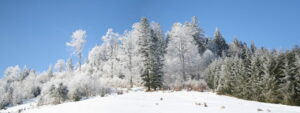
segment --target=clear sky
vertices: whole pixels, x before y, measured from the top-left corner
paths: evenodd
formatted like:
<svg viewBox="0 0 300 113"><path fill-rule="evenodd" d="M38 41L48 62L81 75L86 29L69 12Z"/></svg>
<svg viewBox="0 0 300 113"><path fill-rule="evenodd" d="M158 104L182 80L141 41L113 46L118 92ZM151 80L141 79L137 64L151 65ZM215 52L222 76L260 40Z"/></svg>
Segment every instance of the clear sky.
<svg viewBox="0 0 300 113"><path fill-rule="evenodd" d="M130 29L132 24L138 21L140 17L147 17L152 21L159 22L165 31L169 30L174 22L181 22L190 21L192 16L197 16L199 20L201 28L205 31L205 35L212 36L216 27L220 28L227 41L231 42L234 36L239 39L248 43L252 40L260 47L263 46L267 48L287 49L291 48L296 44L300 45L300 28L300 0L179 0L99 0L95 1L85 0L0 0L0 77L7 66L19 65L22 67L25 65L38 71L42 71L47 69L49 64L55 64L56 60L61 59L66 59L75 56L70 56L71 52L65 45L66 42L71 40L71 33L77 29L83 29L87 31L87 43L84 49L84 56L86 57L89 50L97 44L101 44L101 37L104 35L108 28L112 28L117 32L123 33L124 30Z"/></svg>

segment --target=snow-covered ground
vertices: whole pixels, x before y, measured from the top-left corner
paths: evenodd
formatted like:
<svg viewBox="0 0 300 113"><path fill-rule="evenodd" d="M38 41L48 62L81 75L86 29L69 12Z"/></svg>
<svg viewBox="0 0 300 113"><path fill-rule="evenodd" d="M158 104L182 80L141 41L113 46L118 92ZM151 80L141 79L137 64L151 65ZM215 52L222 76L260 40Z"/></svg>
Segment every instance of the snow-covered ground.
<svg viewBox="0 0 300 113"><path fill-rule="evenodd" d="M244 100L226 96L222 96L209 92L189 92L185 91L173 92L168 91L164 92L152 92L134 91L120 95L112 95L105 97L95 97L77 102L69 102L58 105L51 105L41 106L37 108L30 108L27 107L35 103L29 103L25 105L13 107L6 110L0 111L1 113L5 113L11 111L21 108L22 106L28 108L28 109L22 112L27 113L269 113L300 113L300 107L275 104L262 103L251 101Z"/></svg>

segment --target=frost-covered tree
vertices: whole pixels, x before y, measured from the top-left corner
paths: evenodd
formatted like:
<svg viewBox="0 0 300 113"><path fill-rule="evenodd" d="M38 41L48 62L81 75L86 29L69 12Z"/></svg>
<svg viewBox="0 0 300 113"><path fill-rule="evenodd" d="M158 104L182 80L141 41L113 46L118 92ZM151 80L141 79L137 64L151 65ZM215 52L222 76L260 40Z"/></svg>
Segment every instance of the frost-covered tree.
<svg viewBox="0 0 300 113"><path fill-rule="evenodd" d="M150 47L150 53L152 54L153 60L152 59L153 65L153 76L152 85L153 89L160 88L162 87L164 72L163 73L164 60L165 48L166 48L163 31L161 29L159 24L157 23L152 22L150 28L151 26L152 40L151 42L153 43Z"/></svg>
<svg viewBox="0 0 300 113"><path fill-rule="evenodd" d="M119 76L120 74L120 70L118 68L118 64L119 60L118 56L119 52L119 40L118 40L120 36L118 33L114 33L112 29L108 29L107 33L102 38L103 42L101 46L102 46L103 50L104 48L107 53L107 59L105 67L105 70L109 71L104 73L107 73L107 76L110 76L112 78L115 76Z"/></svg>
<svg viewBox="0 0 300 113"><path fill-rule="evenodd" d="M133 71L134 63L133 65L134 61L133 60L139 59L137 58L134 59L134 57L137 57L137 53L136 50L137 46L136 41L134 41L132 36L130 35L133 33L126 31L123 36L120 38L121 42L120 47L121 50L119 56L120 54L120 62L122 62L123 66L123 71L129 83L131 88L133 87L134 83L133 84L134 75L138 75L133 73L137 71Z"/></svg>
<svg viewBox="0 0 300 113"><path fill-rule="evenodd" d="M250 71L249 69L250 76L249 81L251 85L251 91L253 92L251 98L254 100L262 101L263 100L263 96L261 95L263 90L263 81L262 81L264 77L262 69L263 69L262 63L262 59L261 59L260 55L263 54L263 50L259 50L261 51L257 51L253 57L252 56L250 67Z"/></svg>
<svg viewBox="0 0 300 113"><path fill-rule="evenodd" d="M69 90L68 89L68 88L61 83L57 86L56 88L53 84L50 89L50 94L54 99L53 105L54 104L59 104L65 101L65 99L66 101L68 97L67 95Z"/></svg>
<svg viewBox="0 0 300 113"><path fill-rule="evenodd" d="M22 77L20 77L21 70L19 66L17 65L15 66L7 67L4 73L4 76L7 80L9 82L17 80L20 80L24 78Z"/></svg>
<svg viewBox="0 0 300 113"><path fill-rule="evenodd" d="M63 59L59 59L58 61L57 59L57 62L54 66L55 69L59 72L61 72L65 70L66 65L64 60Z"/></svg>
<svg viewBox="0 0 300 113"><path fill-rule="evenodd" d="M74 68L72 59L70 58L69 58L66 63L66 69L68 72L72 72Z"/></svg>
<svg viewBox="0 0 300 113"><path fill-rule="evenodd" d="M257 48L252 42L249 48L246 43L235 39L229 46L217 28L213 38L205 38L203 32L199 26L198 21L196 17L192 17L192 21L183 24L175 23L170 31L165 34L161 29L159 24L154 22L150 23L145 17L139 22L133 24L132 29L121 34L112 31L112 29L108 29L107 33L102 38L102 43L93 47L89 52L88 57L85 63L81 63L83 47L86 41L86 31L80 30L73 32L71 41L65 44L74 48L74 52L79 58L79 71L74 71L72 59L65 60L58 60L53 68L58 72L53 72L51 64L48 70L41 72L37 72L29 68L16 66L9 67L5 70L3 78L0 81L0 109L10 106L21 104L29 99L35 98L39 98L38 105L49 104L53 103L58 104L67 101L76 101L93 96L104 96L112 91L111 89L125 88L145 85L149 90L162 88L177 90L183 89L202 91L208 87L219 94L229 95L244 99L260 101L293 105L300 105L300 48L297 46L291 50L279 51L275 50L271 51L263 48Z"/></svg>
<svg viewBox="0 0 300 113"><path fill-rule="evenodd" d="M37 75L36 75L35 71L28 68L27 67L21 68L18 66L14 66L12 67L8 67L5 72L4 78L1 80L0 81L1 86L0 87L1 96L0 97L0 108L3 108L10 105L11 106L19 104L22 104L25 100L33 98L39 95L39 84L36 80Z"/></svg>
<svg viewBox="0 0 300 113"><path fill-rule="evenodd" d="M140 22L136 24L134 29L138 30L135 34L138 38L139 52L141 56L143 65L141 76L145 86L147 87L147 90L153 89L156 90L156 88L161 88L162 86L162 75L163 77L162 68L162 62L163 58L162 53L164 52L163 47L164 49L163 40L163 36L158 25L156 24L152 24L152 27L156 29L151 29L151 27L147 19L146 18L142 18Z"/></svg>
<svg viewBox="0 0 300 113"><path fill-rule="evenodd" d="M296 90L297 97L295 99L296 105L300 105L300 55L299 51L297 51L295 52L296 58L296 62L295 63L297 70L295 77L296 78L295 83L295 87L298 87L296 88L297 92ZM298 47L297 49L299 49Z"/></svg>
<svg viewBox="0 0 300 113"><path fill-rule="evenodd" d="M86 42L86 36L87 38L86 31L79 29L72 33L72 39L71 41L66 43L66 45L74 48L74 54L76 54L79 60L78 59L79 63L79 70L81 70L81 66L82 52L84 46Z"/></svg>
<svg viewBox="0 0 300 113"><path fill-rule="evenodd" d="M193 16L191 22L189 22L185 23L185 25L187 28L187 32L189 32L189 35L193 35L191 36L193 37L195 41L197 46L198 46L198 52L202 55L205 51L207 49L206 38L205 38L203 33L205 32L199 27L199 25L198 20L196 16Z"/></svg>
<svg viewBox="0 0 300 113"><path fill-rule="evenodd" d="M274 103L278 103L280 102L281 94L280 90L281 78L282 80L281 76L282 70L281 72L282 60L279 59L279 56L277 52L269 53L271 52L265 52L262 56L262 62L263 60L262 67L263 67L262 70L264 75L263 81L264 85L265 83L262 95L263 94L265 101Z"/></svg>
<svg viewBox="0 0 300 113"><path fill-rule="evenodd" d="M141 76L144 83L144 86L147 87L148 92L151 88L151 76L152 72L151 67L152 69L151 64L152 63L151 61L153 56L151 56L150 49L151 44L154 44L151 42L153 37L152 36L150 25L147 18L142 18L139 23L136 24L135 29L137 29L138 32L134 35L137 35L138 38L139 52L141 56L143 65Z"/></svg>
<svg viewBox="0 0 300 113"><path fill-rule="evenodd" d="M233 58L226 58L224 59L224 63L221 67L220 78L218 82L217 91L218 94L228 94L232 95L234 91L234 87L236 84L234 80L235 79L235 75L234 72L236 68L235 66L236 66L235 64L237 59Z"/></svg>
<svg viewBox="0 0 300 113"><path fill-rule="evenodd" d="M49 65L47 72L47 77L50 79L54 76L53 69L52 65Z"/></svg>
<svg viewBox="0 0 300 113"><path fill-rule="evenodd" d="M106 62L108 58L107 57L105 49L103 49L103 47L96 45L98 46L96 46L90 50L89 54L88 55L88 62L90 66L90 70L89 71L93 74L99 75L97 74L100 72L102 72L103 68L104 61L105 62Z"/></svg>
<svg viewBox="0 0 300 113"><path fill-rule="evenodd" d="M292 52L288 51L284 60L283 75L284 76L283 81L284 83L282 87L283 95L283 100L285 103L286 104L292 105L296 105L300 103L295 100L299 100L299 96L298 98L300 92L299 87L298 89L300 83L299 82L300 77L298 73L296 72L300 69L298 69L296 63L296 59L295 52Z"/></svg>
<svg viewBox="0 0 300 113"><path fill-rule="evenodd" d="M223 59L216 59L218 60L214 60L205 70L205 79L210 89L213 89L213 92L216 88L217 89L218 84L220 76L221 76L221 68L223 64Z"/></svg>
<svg viewBox="0 0 300 113"><path fill-rule="evenodd" d="M232 57L237 56L241 56L243 47L243 45L241 41L239 41L236 37L233 41L233 43L229 45L229 50L228 48L227 56L231 56Z"/></svg>
<svg viewBox="0 0 300 113"><path fill-rule="evenodd" d="M139 33L137 28L136 30L136 28L138 24L134 24L133 26L133 30L131 31L126 31L122 37L120 38L121 42L120 48L121 50L119 55L121 64L123 64L123 72L130 85L130 87L133 87L133 85L139 85L141 82L140 71L143 66L142 67L141 60L142 60L140 54L138 50L139 48L138 42L139 38L138 35L134 35Z"/></svg>
<svg viewBox="0 0 300 113"><path fill-rule="evenodd" d="M193 36L187 28L187 26L179 23L175 23L172 28L170 32L167 34L169 35L168 44L166 51L167 52L165 56L166 64L165 62L166 68L165 66L166 75L165 80L166 78L166 82L179 81L183 82L188 80L192 78L191 77L196 75L199 74L199 67L200 55L198 51L198 48L195 41Z"/></svg>
<svg viewBox="0 0 300 113"><path fill-rule="evenodd" d="M251 41L250 50L251 48L251 53L254 53L256 50L257 49L253 41Z"/></svg>

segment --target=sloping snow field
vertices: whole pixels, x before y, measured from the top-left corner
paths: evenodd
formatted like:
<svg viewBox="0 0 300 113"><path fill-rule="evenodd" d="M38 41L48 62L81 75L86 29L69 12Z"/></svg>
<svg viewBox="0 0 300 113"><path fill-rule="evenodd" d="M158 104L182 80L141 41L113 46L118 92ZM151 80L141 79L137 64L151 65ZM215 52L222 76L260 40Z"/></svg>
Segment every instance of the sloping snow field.
<svg viewBox="0 0 300 113"><path fill-rule="evenodd" d="M138 91L136 92L132 92L126 93L122 95L112 95L105 97L96 97L81 101L77 102L69 102L58 105L51 105L41 106L37 108L29 109L22 112L27 113L269 113L300 113L300 107L290 106L284 105L263 103L251 101L244 100L226 96L217 95L213 93L207 92L189 92L185 91L173 92L165 91L167 92L148 92ZM15 109L13 107L4 111L0 111L4 113Z"/></svg>

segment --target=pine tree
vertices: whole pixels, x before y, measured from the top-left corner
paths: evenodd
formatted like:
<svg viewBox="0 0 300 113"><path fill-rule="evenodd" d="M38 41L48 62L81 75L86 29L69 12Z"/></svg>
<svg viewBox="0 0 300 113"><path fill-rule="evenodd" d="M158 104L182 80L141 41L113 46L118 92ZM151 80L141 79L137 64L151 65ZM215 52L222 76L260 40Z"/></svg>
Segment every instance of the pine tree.
<svg viewBox="0 0 300 113"><path fill-rule="evenodd" d="M234 75L235 67L233 66L235 66L234 62L235 64L235 59L233 58L227 57L224 59L224 63L221 68L221 72L219 73L221 73L220 78L218 82L218 86L217 91L218 94L227 94L232 95L234 90L233 87L235 86Z"/></svg>
<svg viewBox="0 0 300 113"><path fill-rule="evenodd" d="M219 29L217 27L216 30L214 34L214 37L213 42L215 47L212 49L214 49L213 51L219 56L223 56L223 53L226 52L229 47L228 46Z"/></svg>
<svg viewBox="0 0 300 113"><path fill-rule="evenodd" d="M250 82L249 80L251 87L251 91L252 89L251 97L249 97L253 100L262 101L263 99L261 94L263 89L263 81L262 83L263 78L263 74L261 68L262 70L262 61L259 56L260 56L260 53L258 53L262 51L261 49L260 51L256 51L258 52L252 57L250 67Z"/></svg>
<svg viewBox="0 0 300 113"><path fill-rule="evenodd" d="M275 52L273 53L267 53L263 55L263 61L262 66L263 64L263 69L262 69L264 74L263 83L264 81L265 85L263 93L264 97L266 102L277 103L281 102L280 101L280 94L279 90L280 82L280 67L281 62L277 53Z"/></svg>
<svg viewBox="0 0 300 113"><path fill-rule="evenodd" d="M233 74L232 77L233 77L232 80L232 84L237 87L233 87L233 93L232 93L233 95L238 97L243 98L244 94L245 95L244 91L246 86L245 87L246 80L249 78L247 78L244 64L244 60L240 58L237 56L235 57L234 58L234 63L232 73Z"/></svg>
<svg viewBox="0 0 300 113"><path fill-rule="evenodd" d="M186 23L187 27L188 26L190 33L193 37L195 41L197 46L198 46L198 52L202 55L205 51L207 48L206 49L206 44L205 40L206 40L204 37L203 31L199 26L198 20L196 16L194 16L193 15L192 20L190 23Z"/></svg>
<svg viewBox="0 0 300 113"><path fill-rule="evenodd" d="M147 19L146 18L142 18L139 24L139 29L138 29L140 33L139 36L139 42L138 40L139 47L139 51L141 55L144 67L142 70L142 74L141 75L142 79L144 82L144 86L146 86L148 91L152 90L151 89L151 84L150 63L150 51L151 35L151 31L150 26Z"/></svg>
<svg viewBox="0 0 300 113"><path fill-rule="evenodd" d="M161 44L161 42L160 34L151 29L151 25L150 27L148 20L146 18L142 18L139 24L139 42L138 40L139 47L139 51L141 55L144 67L142 71L141 77L144 82L144 84L147 88L148 91L152 89L156 90L156 88L161 88L162 84L162 70L161 72L162 67L161 56L160 56L162 53L161 47L163 47Z"/></svg>
<svg viewBox="0 0 300 113"><path fill-rule="evenodd" d="M153 70L154 74L152 83L152 87L155 91L156 88L161 88L163 80L162 79L164 74L163 70L163 66L165 49L165 43L164 36L159 24L157 23L151 23L152 39L151 51L150 52L153 56L154 57L153 62L154 62L153 67L154 68Z"/></svg>
<svg viewBox="0 0 300 113"><path fill-rule="evenodd" d="M296 63L295 61L297 70L295 77L296 75L295 85L296 83L296 91L297 89L296 94L297 95L295 99L296 103L296 105L300 105L300 55L298 51L296 54Z"/></svg>
<svg viewBox="0 0 300 113"><path fill-rule="evenodd" d="M283 81L284 83L282 89L283 95L283 99L285 104L293 105L297 105L296 98L299 98L297 94L298 92L299 94L298 82L300 81L298 81L300 77L297 74L297 67L295 63L296 63L295 53L293 52L288 51L286 54L284 62L283 75L284 76Z"/></svg>
<svg viewBox="0 0 300 113"><path fill-rule="evenodd" d="M257 49L253 41L251 41L251 43L250 47L251 53L254 53L256 50Z"/></svg>
<svg viewBox="0 0 300 113"><path fill-rule="evenodd" d="M49 90L50 90L50 94L54 99L54 103L52 104L59 104L65 101L66 99L67 101L68 96L67 98L68 90L66 86L65 86L61 83L56 87L53 85L51 86Z"/></svg>

